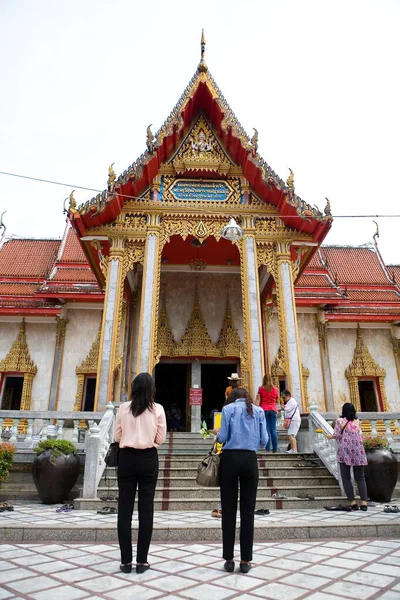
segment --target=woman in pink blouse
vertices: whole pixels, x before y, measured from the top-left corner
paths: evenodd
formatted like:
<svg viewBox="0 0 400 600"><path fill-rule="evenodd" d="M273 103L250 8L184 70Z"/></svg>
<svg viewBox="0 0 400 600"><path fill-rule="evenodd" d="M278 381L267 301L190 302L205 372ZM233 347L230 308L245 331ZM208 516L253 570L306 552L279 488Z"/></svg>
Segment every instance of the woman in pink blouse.
<svg viewBox="0 0 400 600"><path fill-rule="evenodd" d="M136 491L138 487L138 515L139 523L137 547L136 568L136 573L142 573L150 567L147 557L153 531L154 500L155 490L158 477L158 459L157 446L166 440L166 417L163 407L154 401L156 391L154 381L149 373L141 373L133 381L131 391L131 401L120 405L116 418L115 441L119 443L118 468L118 536L121 554L120 570L125 573L130 573L132 569L132 539L131 532L132 516Z"/></svg>

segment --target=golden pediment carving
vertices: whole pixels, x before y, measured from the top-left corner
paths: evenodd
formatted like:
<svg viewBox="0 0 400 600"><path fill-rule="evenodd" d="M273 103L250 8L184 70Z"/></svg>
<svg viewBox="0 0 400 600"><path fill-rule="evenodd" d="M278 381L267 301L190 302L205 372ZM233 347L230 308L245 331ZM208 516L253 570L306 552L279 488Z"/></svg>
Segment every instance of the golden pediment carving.
<svg viewBox="0 0 400 600"><path fill-rule="evenodd" d="M357 333L356 346L355 348L352 362L346 370L345 373L346 378L367 376L380 377L386 377L386 371L377 364L372 357L364 341L361 328L357 324Z"/></svg>
<svg viewBox="0 0 400 600"><path fill-rule="evenodd" d="M201 115L178 151L171 161L176 173L181 174L190 171L195 171L199 170L206 171L213 171L222 174L227 175L233 163L225 153L211 128L207 122L203 115Z"/></svg>
<svg viewBox="0 0 400 600"><path fill-rule="evenodd" d="M21 324L19 333L6 357L0 362L0 372L5 372L28 373L35 375L37 372L37 367L31 359L26 339L25 320L23 320Z"/></svg>
<svg viewBox="0 0 400 600"><path fill-rule="evenodd" d="M174 357L205 356L215 358L228 357L237 357L241 356L242 348L242 344L237 330L234 324L228 297L227 301L226 310L223 324L217 344L213 343L209 334L200 308L198 290L196 284L193 309L184 333L180 341L176 342L168 322L165 301L165 297L163 297L161 309L158 324L157 342L158 348L157 356Z"/></svg>
<svg viewBox="0 0 400 600"><path fill-rule="evenodd" d="M90 350L86 357L79 366L77 366L75 371L77 375L82 374L93 374L97 373L99 353L101 333L101 323L100 325Z"/></svg>

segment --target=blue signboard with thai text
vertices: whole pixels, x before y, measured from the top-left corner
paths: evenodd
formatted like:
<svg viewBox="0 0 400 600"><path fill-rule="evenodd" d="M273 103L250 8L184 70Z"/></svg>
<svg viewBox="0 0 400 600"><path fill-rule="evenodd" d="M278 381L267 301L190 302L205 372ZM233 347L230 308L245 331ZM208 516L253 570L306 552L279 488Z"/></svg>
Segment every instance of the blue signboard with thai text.
<svg viewBox="0 0 400 600"><path fill-rule="evenodd" d="M170 191L177 201L200 201L225 202L232 192L231 188L224 181L208 181L178 180L171 186Z"/></svg>

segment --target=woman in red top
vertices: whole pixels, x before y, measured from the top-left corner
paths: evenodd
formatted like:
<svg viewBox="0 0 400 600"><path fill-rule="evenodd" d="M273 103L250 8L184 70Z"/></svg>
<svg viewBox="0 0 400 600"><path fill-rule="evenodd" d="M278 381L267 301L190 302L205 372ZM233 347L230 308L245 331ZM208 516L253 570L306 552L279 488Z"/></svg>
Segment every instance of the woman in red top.
<svg viewBox="0 0 400 600"><path fill-rule="evenodd" d="M277 401L279 397L278 389L272 385L272 380L270 375L266 374L263 379L262 386L259 387L256 400L259 405L264 411L268 436L268 442L265 450L270 451L270 442L272 439L272 448L274 453L278 452L278 438L276 428L277 414L278 410L277 405Z"/></svg>

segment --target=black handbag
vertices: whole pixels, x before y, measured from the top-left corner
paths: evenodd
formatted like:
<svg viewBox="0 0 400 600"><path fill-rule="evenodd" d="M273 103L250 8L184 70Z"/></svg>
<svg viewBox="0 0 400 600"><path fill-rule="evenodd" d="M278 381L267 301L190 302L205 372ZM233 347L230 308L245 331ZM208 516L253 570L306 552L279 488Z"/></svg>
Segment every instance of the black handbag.
<svg viewBox="0 0 400 600"><path fill-rule="evenodd" d="M206 457L199 463L196 479L196 483L201 486L208 487L219 487L219 478L220 456L216 450L216 444L214 444Z"/></svg>
<svg viewBox="0 0 400 600"><path fill-rule="evenodd" d="M118 463L119 443L117 442L112 442L109 447L104 460L107 467L117 467Z"/></svg>

